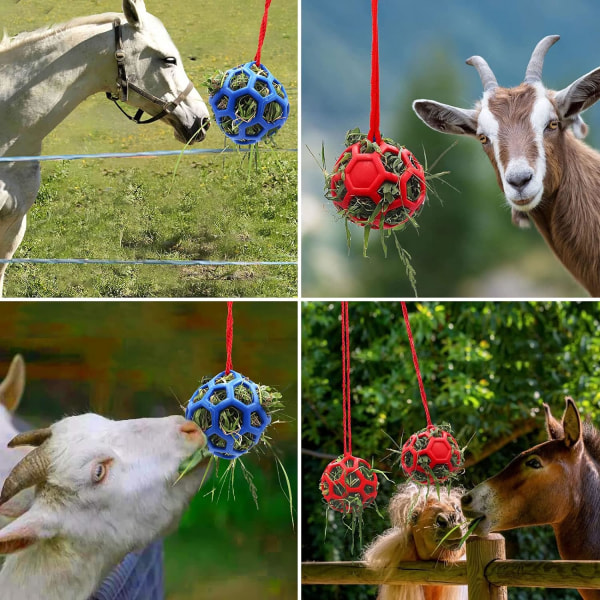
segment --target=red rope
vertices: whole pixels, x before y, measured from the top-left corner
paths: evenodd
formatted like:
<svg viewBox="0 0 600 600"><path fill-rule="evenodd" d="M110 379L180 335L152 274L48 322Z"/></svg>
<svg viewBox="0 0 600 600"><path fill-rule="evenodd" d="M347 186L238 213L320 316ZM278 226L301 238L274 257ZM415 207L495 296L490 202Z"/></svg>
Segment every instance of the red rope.
<svg viewBox="0 0 600 600"><path fill-rule="evenodd" d="M379 75L379 55L378 32L378 0L371 0L372 18L372 53L371 76L371 110L370 121L369 140L381 143L380 122L380 105L379 94L380 90Z"/></svg>
<svg viewBox="0 0 600 600"><path fill-rule="evenodd" d="M268 13L271 2L271 0L266 0L265 4L265 8L260 30L259 36L258 47L257 52L255 56L254 61L257 65L261 65L261 56L262 48L264 41L266 33L268 18Z"/></svg>
<svg viewBox="0 0 600 600"><path fill-rule="evenodd" d="M401 302L402 309L407 331L412 354L413 362L418 380L422 403L425 411L428 429L429 428L433 427L430 416L426 396L424 387L420 372L417 354L415 348L411 329L408 317L407 307L405 302Z"/></svg>
<svg viewBox="0 0 600 600"><path fill-rule="evenodd" d="M351 426L350 378L350 353L349 330L348 307L348 302L341 302L341 308L342 356L343 396L343 418L344 440L344 456L351 455L352 451Z"/></svg>
<svg viewBox="0 0 600 600"><path fill-rule="evenodd" d="M227 316L226 339L227 356L226 369L225 374L227 375L232 371L232 355L233 333L233 322L232 308L233 302L229 301L227 302L228 312Z"/></svg>

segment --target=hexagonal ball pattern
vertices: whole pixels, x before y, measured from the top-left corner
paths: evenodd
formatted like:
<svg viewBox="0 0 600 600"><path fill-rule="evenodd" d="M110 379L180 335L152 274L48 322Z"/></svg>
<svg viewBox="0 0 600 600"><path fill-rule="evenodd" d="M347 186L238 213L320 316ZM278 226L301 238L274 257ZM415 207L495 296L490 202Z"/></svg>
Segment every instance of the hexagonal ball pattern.
<svg viewBox="0 0 600 600"><path fill-rule="evenodd" d="M376 473L371 473L371 477L365 476L359 467L363 467L371 472L371 465L365 460L349 454L329 462L323 473L320 482L320 488L324 498L332 509L346 514L354 512L354 507L348 500L350 496L360 498L363 507L372 503L377 495L378 481ZM358 479L358 483L353 486L349 479L350 474ZM339 476L334 476L333 470L340 472ZM335 487L342 488L342 492L337 493ZM373 489L371 491L367 490L367 486Z"/></svg>
<svg viewBox="0 0 600 600"><path fill-rule="evenodd" d="M203 408L211 414L211 425L205 432L208 450L217 457L231 460L245 454L260 441L262 434L271 421L260 402L258 390L258 386L244 375L232 370L230 373L234 375L233 379L226 383L217 383L217 380L226 375L225 371L221 372L196 390L188 402L185 415L186 419L191 420L198 409ZM242 423L240 431L234 434L224 432L220 427L220 413L231 406L241 413ZM251 434L254 438L254 442L250 448L243 450L234 448L235 443L243 434ZM247 404L235 398L235 389L239 386L243 386L252 393L252 402ZM213 391L226 390L227 394L226 398L215 405L210 401ZM214 434L226 442L226 448L220 448L214 445L210 439ZM251 423L251 413L257 413L262 424L258 427L254 427Z"/></svg>
<svg viewBox="0 0 600 600"><path fill-rule="evenodd" d="M217 93L209 97L209 102L215 115L216 122L224 133L237 144L243 145L257 143L266 136L271 134L282 127L289 115L290 106L288 97L284 87L273 76L264 65L260 65L261 69L268 73L267 77L260 76L250 68L256 63L252 61L228 70L222 87ZM255 117L249 121L243 121L236 113L236 107L239 99L248 94L256 102L258 107ZM266 121L264 115L266 107L272 102L279 104L282 110L281 116L274 122ZM242 88L235 90L231 89L230 84L233 77L244 73L248 78L247 84ZM228 117L239 127L238 134L232 135L224 130L222 123ZM268 96L263 96L254 88L258 80L269 88ZM223 109L217 107L224 96L228 97L227 107ZM248 129L258 124L262 129L257 133L248 132ZM281 86L284 97L279 96L275 89L275 85Z"/></svg>
<svg viewBox="0 0 600 600"><path fill-rule="evenodd" d="M383 228L388 229L395 228L409 220L422 205L426 197L425 175L423 169L410 151L405 148L401 149L382 141L379 146L382 153L391 153L400 156L405 168L404 172L400 176L385 169L380 152L361 153L361 145L359 141L345 149L336 162L333 170L330 187L333 197L337 197L336 189L338 182L342 180L346 193L340 193L340 200L334 200L334 204L339 211L347 214L348 209L353 198L358 197L367 197L377 204L383 199L378 190L386 182L398 184L400 194L383 213L378 215L370 226L374 228L379 228L383 217L389 212L403 207L408 210L408 216L402 221L395 224L389 224L384 221ZM407 185L412 176L416 176L420 183L420 193L414 201L410 199L407 189ZM348 219L361 226L365 225L368 219L348 214ZM345 163L344 158L348 152L352 153L349 162ZM339 166L344 162L346 166L342 173Z"/></svg>
<svg viewBox="0 0 600 600"><path fill-rule="evenodd" d="M451 473L458 471L462 468L463 460L461 452L457 442L453 436L448 432L435 427L428 427L411 436L403 446L401 456L401 464L406 475L418 483L425 484L435 484L442 483L448 479ZM423 467L422 463L426 463L427 468Z"/></svg>

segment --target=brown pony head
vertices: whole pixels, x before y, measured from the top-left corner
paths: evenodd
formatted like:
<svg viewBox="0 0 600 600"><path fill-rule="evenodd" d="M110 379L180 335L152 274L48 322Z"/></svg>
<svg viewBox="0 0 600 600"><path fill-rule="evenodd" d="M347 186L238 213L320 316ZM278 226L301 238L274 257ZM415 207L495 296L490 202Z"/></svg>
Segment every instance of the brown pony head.
<svg viewBox="0 0 600 600"><path fill-rule="evenodd" d="M566 407L561 422L554 418L548 406L544 405L546 416L546 426L550 440L521 453L498 474L479 485L461 498L463 512L468 519L481 519L475 533L479 535L534 525L556 524L563 521L576 504L577 486L573 484L580 478L583 462L593 459L586 453L584 437L586 437L577 408L572 398L566 398ZM591 427L588 434L594 434Z"/></svg>

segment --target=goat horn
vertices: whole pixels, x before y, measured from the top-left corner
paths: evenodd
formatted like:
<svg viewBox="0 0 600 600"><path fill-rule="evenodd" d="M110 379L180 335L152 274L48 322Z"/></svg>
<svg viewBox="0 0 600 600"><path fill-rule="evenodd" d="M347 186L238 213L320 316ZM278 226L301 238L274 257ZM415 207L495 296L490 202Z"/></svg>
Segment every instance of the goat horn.
<svg viewBox="0 0 600 600"><path fill-rule="evenodd" d="M30 431L19 434L12 439L7 446L11 448L19 446L40 446L45 441L51 437L52 433L51 428L44 428Z"/></svg>
<svg viewBox="0 0 600 600"><path fill-rule="evenodd" d="M0 493L0 506L12 498L21 491L42 482L46 480L50 464L50 460L44 448L36 448L25 456L13 469L6 480Z"/></svg>
<svg viewBox="0 0 600 600"><path fill-rule="evenodd" d="M542 73L545 56L550 47L560 39L560 35L551 35L543 38L536 46L532 54L528 64L525 76L524 83L533 83L540 82L542 78Z"/></svg>
<svg viewBox="0 0 600 600"><path fill-rule="evenodd" d="M475 67L481 79L485 91L486 91L499 87L495 76L488 64L481 56L473 56L466 61L467 64Z"/></svg>

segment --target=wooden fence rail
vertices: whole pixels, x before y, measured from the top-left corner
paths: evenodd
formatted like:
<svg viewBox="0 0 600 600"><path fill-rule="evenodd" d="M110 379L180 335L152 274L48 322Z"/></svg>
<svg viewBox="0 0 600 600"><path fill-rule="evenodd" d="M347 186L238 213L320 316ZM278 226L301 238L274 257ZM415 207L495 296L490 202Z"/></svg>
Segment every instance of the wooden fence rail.
<svg viewBox="0 0 600 600"><path fill-rule="evenodd" d="M592 589L600 589L600 561L539 561L505 560L504 538L497 533L485 538L471 537L467 543L467 560L448 565L427 561L399 563L396 572L384 581L388 584L410 583L420 585L468 585L470 600L506 600L508 587L530 587ZM301 584L336 585L376 585L384 583L382 572L367 569L362 562L303 562Z"/></svg>

